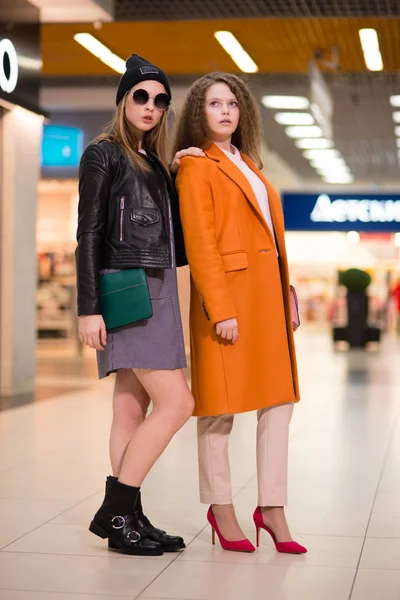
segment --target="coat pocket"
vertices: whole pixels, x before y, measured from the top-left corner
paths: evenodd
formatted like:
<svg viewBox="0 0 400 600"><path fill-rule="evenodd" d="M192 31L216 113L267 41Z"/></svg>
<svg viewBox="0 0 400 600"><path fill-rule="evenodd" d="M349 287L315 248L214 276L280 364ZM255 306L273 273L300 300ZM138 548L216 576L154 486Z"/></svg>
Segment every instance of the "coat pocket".
<svg viewBox="0 0 400 600"><path fill-rule="evenodd" d="M222 253L221 256L223 261L225 272L244 270L248 268L248 259L246 251L237 251L233 252Z"/></svg>
<svg viewBox="0 0 400 600"><path fill-rule="evenodd" d="M136 209L131 212L130 217L131 221L146 227L150 225L156 224L160 219L160 212L158 209L146 208Z"/></svg>

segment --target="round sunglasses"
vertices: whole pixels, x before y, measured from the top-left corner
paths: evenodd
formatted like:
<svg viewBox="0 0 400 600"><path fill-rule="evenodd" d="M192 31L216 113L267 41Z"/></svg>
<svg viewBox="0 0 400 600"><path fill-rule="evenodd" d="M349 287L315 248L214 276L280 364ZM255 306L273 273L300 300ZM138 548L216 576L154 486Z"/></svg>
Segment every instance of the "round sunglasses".
<svg viewBox="0 0 400 600"><path fill-rule="evenodd" d="M135 104L140 106L144 106L148 103L149 99L153 99L155 107L159 110L165 110L169 107L170 103L170 98L168 94L164 93L157 94L155 97L150 96L146 90L142 89L138 89L133 92L132 96Z"/></svg>

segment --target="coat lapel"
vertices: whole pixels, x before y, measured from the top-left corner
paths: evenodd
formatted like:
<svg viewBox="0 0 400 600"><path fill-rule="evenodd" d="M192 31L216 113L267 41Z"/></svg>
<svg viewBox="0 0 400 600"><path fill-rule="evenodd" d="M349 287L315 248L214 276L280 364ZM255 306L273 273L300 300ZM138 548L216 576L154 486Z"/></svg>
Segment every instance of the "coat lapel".
<svg viewBox="0 0 400 600"><path fill-rule="evenodd" d="M242 191L268 232L269 232L269 228L266 223L258 202L251 186L245 175L240 170L225 154L225 153L214 144L210 148L204 151L208 157L218 162L218 166L220 170L239 186Z"/></svg>
<svg viewBox="0 0 400 600"><path fill-rule="evenodd" d="M208 157L218 162L219 169L238 185L244 194L250 204L258 216L260 221L271 238L273 245L275 245L272 234L261 210L259 204L251 186L246 177L234 163L214 143L212 146L205 151ZM279 254L283 254L285 246L284 241L284 231L281 204L278 196L275 190L261 172L246 155L241 154L242 158L250 168L253 171L260 177L267 189L274 231Z"/></svg>

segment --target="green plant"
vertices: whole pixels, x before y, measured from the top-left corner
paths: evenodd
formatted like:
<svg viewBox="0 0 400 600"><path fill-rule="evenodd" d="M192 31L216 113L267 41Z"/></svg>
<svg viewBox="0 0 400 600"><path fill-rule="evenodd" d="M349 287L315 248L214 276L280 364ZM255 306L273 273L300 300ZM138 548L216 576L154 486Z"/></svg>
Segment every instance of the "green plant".
<svg viewBox="0 0 400 600"><path fill-rule="evenodd" d="M371 276L367 272L356 268L352 268L340 273L339 282L343 285L350 291L363 291L370 285L371 281Z"/></svg>

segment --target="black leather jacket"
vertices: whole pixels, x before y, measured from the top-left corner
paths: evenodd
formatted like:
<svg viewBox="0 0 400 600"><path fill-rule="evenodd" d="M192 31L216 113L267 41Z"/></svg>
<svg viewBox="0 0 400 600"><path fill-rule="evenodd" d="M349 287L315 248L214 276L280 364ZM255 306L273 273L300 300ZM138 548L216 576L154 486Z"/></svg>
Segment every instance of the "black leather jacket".
<svg viewBox="0 0 400 600"><path fill-rule="evenodd" d="M147 150L147 158L152 168L147 174L134 170L118 146L108 141L101 140L90 144L83 153L80 165L79 180L79 199L76 260L79 315L89 315L100 314L99 291L99 270L108 268L119 269L141 267L169 268L187 264L177 196L171 182L158 158ZM171 216L175 235L170 232Z"/></svg>

